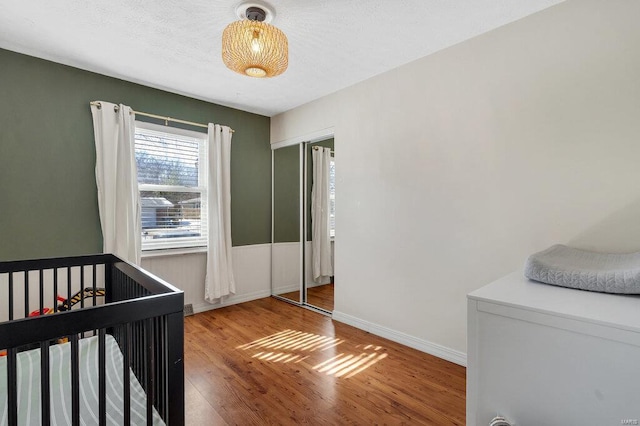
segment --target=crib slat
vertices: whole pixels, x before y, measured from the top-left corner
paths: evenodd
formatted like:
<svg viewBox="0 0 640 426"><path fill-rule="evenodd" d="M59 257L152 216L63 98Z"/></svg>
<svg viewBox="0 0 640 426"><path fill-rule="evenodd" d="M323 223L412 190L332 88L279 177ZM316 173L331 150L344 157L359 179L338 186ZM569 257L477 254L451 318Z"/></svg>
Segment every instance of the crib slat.
<svg viewBox="0 0 640 426"><path fill-rule="evenodd" d="M165 375L162 367L164 364L164 359L161 342L165 341L161 337L162 329L163 331L162 322L163 317L154 318L155 330L155 343L154 348L156 363L155 362L156 391L155 398L156 404L156 408L159 413L164 413L165 403L164 395L161 394L163 388L165 390Z"/></svg>
<svg viewBox="0 0 640 426"><path fill-rule="evenodd" d="M57 297L58 293L58 268L54 268L53 271L53 307L54 313L59 311L58 310L58 301Z"/></svg>
<svg viewBox="0 0 640 426"><path fill-rule="evenodd" d="M106 426L106 373L105 369L106 361L106 354L105 329L100 329L98 332L98 374L99 396L99 426Z"/></svg>
<svg viewBox="0 0 640 426"><path fill-rule="evenodd" d="M7 397L8 407L8 426L15 426L18 424L17 405L17 351L14 347L7 350L7 387L8 393Z"/></svg>
<svg viewBox="0 0 640 426"><path fill-rule="evenodd" d="M43 282L44 280L43 273L43 269L40 269L39 272L39 314L42 315L44 314L44 286Z"/></svg>
<svg viewBox="0 0 640 426"><path fill-rule="evenodd" d="M130 363L131 333L131 322L124 325L124 335L122 352L123 350L123 381L124 415L124 424L129 426L130 422L130 384Z"/></svg>
<svg viewBox="0 0 640 426"><path fill-rule="evenodd" d="M71 377L72 399L72 426L80 426L80 421L79 386L79 350L78 335L75 334L70 336L71 346Z"/></svg>
<svg viewBox="0 0 640 426"><path fill-rule="evenodd" d="M184 364L183 360L184 356L184 321L183 312L167 315L167 336L171 336L162 343L167 349L168 361L168 379L167 390L173 395L184 395ZM168 410L168 424L184 424L185 409L183 400L179 398L170 398Z"/></svg>
<svg viewBox="0 0 640 426"><path fill-rule="evenodd" d="M92 278L93 298L93 306L97 305L96 304L96 294L97 288L96 284L97 278L96 280L97 275L96 268L97 270L97 265L92 265Z"/></svg>
<svg viewBox="0 0 640 426"><path fill-rule="evenodd" d="M24 274L24 316L26 319L29 315L29 271L25 271Z"/></svg>
<svg viewBox="0 0 640 426"><path fill-rule="evenodd" d="M80 304L81 308L84 308L85 306L84 300L85 298L84 292L85 284L84 269L84 265L81 265L80 268ZM84 333L83 336L84 338Z"/></svg>
<svg viewBox="0 0 640 426"><path fill-rule="evenodd" d="M50 368L49 357L50 353L49 350L50 344L48 340L40 343L41 369L41 422L42 426L50 426L50 373L49 366Z"/></svg>
<svg viewBox="0 0 640 426"><path fill-rule="evenodd" d="M67 310L71 310L72 287L71 271L71 266L67 267L67 303L66 301L67 306Z"/></svg>
<svg viewBox="0 0 640 426"><path fill-rule="evenodd" d="M146 352L146 343L144 339L143 341L144 335L144 325L143 321L139 321L135 323L135 337L132 343L135 345L133 353L135 358L135 367L134 371L139 379L146 384L147 382L147 373L145 368L144 370L144 359L146 359L145 350Z"/></svg>
<svg viewBox="0 0 640 426"><path fill-rule="evenodd" d="M158 334L158 339L156 342L156 346L160 355L160 359L157 363L161 379L159 389L162 391L159 393L160 397L163 415L163 418L167 418L168 410L168 401L167 382L168 378L167 376L168 372L167 365L167 344L168 340L166 334L167 330L166 323L166 316L158 318L158 321L160 330Z"/></svg>
<svg viewBox="0 0 640 426"><path fill-rule="evenodd" d="M153 319L148 319L144 321L144 332L146 339L146 347L147 347L145 363L147 373L146 376L146 394L147 408L146 413L148 426L153 426L153 400L155 380L154 356L153 335Z"/></svg>
<svg viewBox="0 0 640 426"><path fill-rule="evenodd" d="M12 321L14 316L14 298L13 277L13 272L10 272L9 275L9 306L8 313L9 311L9 321Z"/></svg>
<svg viewBox="0 0 640 426"><path fill-rule="evenodd" d="M133 323L132 324L131 357L132 368L134 375L140 379L138 380L143 380L143 372L141 373L139 366L139 356L141 352L139 349L140 345L140 332L139 334L140 322L138 321ZM136 349L134 351L134 344Z"/></svg>
<svg viewBox="0 0 640 426"><path fill-rule="evenodd" d="M96 288L97 290L96 283L96 265L91 265L92 272L91 276L92 284L91 282L92 294L92 306L96 306L96 297L97 299L96 292Z"/></svg>
<svg viewBox="0 0 640 426"><path fill-rule="evenodd" d="M112 266L106 263L103 267L103 272L101 275L104 279L103 284L105 288L105 304L108 304L116 300L116 287L112 281Z"/></svg>

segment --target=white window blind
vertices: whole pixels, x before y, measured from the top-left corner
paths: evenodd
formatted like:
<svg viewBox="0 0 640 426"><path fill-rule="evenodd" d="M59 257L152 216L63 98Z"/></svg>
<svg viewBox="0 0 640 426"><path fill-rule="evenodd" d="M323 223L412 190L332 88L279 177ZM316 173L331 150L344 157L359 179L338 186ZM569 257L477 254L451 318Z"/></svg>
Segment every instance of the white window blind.
<svg viewBox="0 0 640 426"><path fill-rule="evenodd" d="M135 149L141 205L142 250L148 250L207 246L207 200L206 175L207 171L206 134L140 122L136 122L135 141Z"/></svg>

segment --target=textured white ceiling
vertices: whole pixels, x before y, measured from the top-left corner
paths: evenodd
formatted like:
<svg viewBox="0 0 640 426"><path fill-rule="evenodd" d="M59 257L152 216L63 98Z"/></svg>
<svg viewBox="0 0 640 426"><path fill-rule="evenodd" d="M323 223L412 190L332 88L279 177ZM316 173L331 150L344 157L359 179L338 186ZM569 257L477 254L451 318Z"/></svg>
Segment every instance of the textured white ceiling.
<svg viewBox="0 0 640 426"><path fill-rule="evenodd" d="M288 35L290 49L289 68L283 75L270 79L253 79L229 71L221 61L221 34L227 24L237 19L235 10L240 1L208 0L166 0L144 1L119 0L99 1L75 0L0 0L0 47L111 76L268 116L285 111L561 2L560 0L271 0L276 12L273 23Z"/></svg>

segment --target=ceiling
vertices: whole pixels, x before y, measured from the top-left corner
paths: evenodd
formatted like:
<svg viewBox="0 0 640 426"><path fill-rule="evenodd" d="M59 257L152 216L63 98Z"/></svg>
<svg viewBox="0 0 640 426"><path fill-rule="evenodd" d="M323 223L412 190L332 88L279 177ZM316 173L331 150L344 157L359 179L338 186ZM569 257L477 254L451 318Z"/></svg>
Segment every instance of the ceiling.
<svg viewBox="0 0 640 426"><path fill-rule="evenodd" d="M283 75L270 79L254 79L229 71L221 61L221 34L227 24L238 19L235 12L240 0L160 0L150 1L24 0L3 2L0 17L0 47L125 80L264 115L272 116L516 20L563 1L557 0L270 0L276 11L272 24L284 31L289 41L289 68Z"/></svg>

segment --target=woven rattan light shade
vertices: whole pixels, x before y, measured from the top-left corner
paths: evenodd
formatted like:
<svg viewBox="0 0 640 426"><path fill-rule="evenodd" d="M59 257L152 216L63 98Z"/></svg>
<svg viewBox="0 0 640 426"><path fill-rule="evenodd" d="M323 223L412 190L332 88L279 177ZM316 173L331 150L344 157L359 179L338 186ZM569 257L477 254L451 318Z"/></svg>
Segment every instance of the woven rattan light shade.
<svg viewBox="0 0 640 426"><path fill-rule="evenodd" d="M283 73L288 68L288 40L284 33L275 27L267 23L245 19L230 24L225 28L222 38L222 55L223 61L228 68L239 73L253 77L273 77Z"/></svg>

